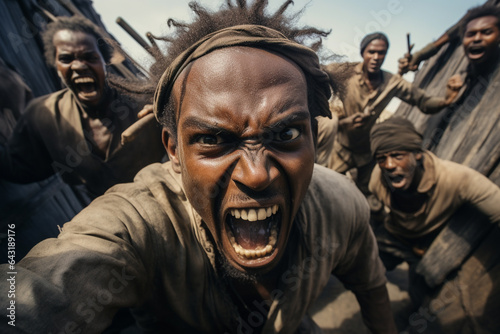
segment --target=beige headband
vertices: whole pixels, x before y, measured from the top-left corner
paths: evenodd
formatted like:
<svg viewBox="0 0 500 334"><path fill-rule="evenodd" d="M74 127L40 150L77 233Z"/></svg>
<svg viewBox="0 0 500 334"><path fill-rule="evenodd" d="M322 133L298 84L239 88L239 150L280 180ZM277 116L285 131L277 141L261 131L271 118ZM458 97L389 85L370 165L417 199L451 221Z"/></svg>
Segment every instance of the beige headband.
<svg viewBox="0 0 500 334"><path fill-rule="evenodd" d="M370 133L370 143L372 154L373 155L401 150L406 151L422 151L422 137L416 130L413 124L408 120L404 118L395 116L397 117L392 117L384 121L373 126Z"/></svg>
<svg viewBox="0 0 500 334"><path fill-rule="evenodd" d="M313 87L308 88L313 92L310 103L311 107L316 109L318 115L331 117L328 101L331 94L328 82L328 75L320 69L319 61L315 52L309 48L288 39L278 31L263 26L253 25L240 25L223 29L207 35L194 44L177 57L164 72L156 88L154 99L154 111L156 118L160 119L169 100L174 83L182 71L191 62L217 49L235 46L248 46L276 52L285 56L297 64L303 71L308 81Z"/></svg>

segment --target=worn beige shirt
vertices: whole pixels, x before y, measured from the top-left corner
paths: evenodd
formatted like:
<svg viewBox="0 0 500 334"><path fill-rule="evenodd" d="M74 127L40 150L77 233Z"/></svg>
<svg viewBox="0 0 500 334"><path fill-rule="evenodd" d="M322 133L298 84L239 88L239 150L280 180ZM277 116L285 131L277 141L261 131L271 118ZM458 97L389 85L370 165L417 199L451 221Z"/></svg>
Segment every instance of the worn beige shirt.
<svg viewBox="0 0 500 334"><path fill-rule="evenodd" d="M74 95L69 89L59 91L33 100L17 123L14 132L5 147L0 149L0 178L19 183L26 183L40 181L59 171L64 181L70 184L84 184L93 195L101 195L114 184L122 182L130 182L139 170L150 163L159 162L165 154L161 139L161 128L155 121L145 127L135 136L135 140L122 145L120 134L137 121L137 113L145 104L112 91L113 98L108 107L110 118L102 121L109 125L110 139L104 158L94 153L94 144L90 134L85 133L82 123L82 109Z"/></svg>
<svg viewBox="0 0 500 334"><path fill-rule="evenodd" d="M429 151L425 151L423 165L425 171L417 190L418 192L429 196L423 206L416 213L407 213L394 209L391 205L391 193L381 180L381 171L378 165L374 168L370 182L370 190L390 211L390 219L386 222L385 226L388 231L396 235L408 238L414 238L424 236L445 224L460 207L465 204L472 205L482 212L494 223L500 223L500 188L479 172L467 167L450 161L439 159Z"/></svg>
<svg viewBox="0 0 500 334"><path fill-rule="evenodd" d="M16 329L31 333L59 332L68 329L85 333L98 333L108 326L114 313L120 307L144 306L154 310L158 318L172 332L235 333L238 329L250 327L260 316L244 319L237 313L234 301L229 297L227 285L223 284L215 268L215 247L207 237L208 230L186 199L179 175L173 172L170 163L149 165L137 175L134 183L117 185L96 200L65 226L59 238L46 240L36 246L17 266ZM369 209L362 195L345 177L323 167L316 166L308 191L295 219L287 253L283 256L287 265L280 278L278 286L270 293L274 298L256 307L257 313L262 308L269 310L265 323L263 333L294 333L308 309L322 291L333 272L350 289L361 292L385 285L385 272L379 259L375 239L368 223ZM2 298L1 307L5 309L6 298ZM7 324L4 320L0 325L0 329Z"/></svg>
<svg viewBox="0 0 500 334"><path fill-rule="evenodd" d="M369 116L365 124L360 128L348 130L339 126L337 138L338 142L345 148L355 154L368 154L366 159L370 159L370 146L369 133L377 119L392 99L393 97L397 97L409 104L418 106L421 111L425 113L434 113L440 110L439 105L445 98L427 96L424 91L405 80L398 74L394 75L386 71L381 71L382 81L380 85L376 90L372 91L367 86L363 78L362 63L357 63L352 70L352 74L347 81L345 92L344 96L340 96L343 103L343 108L336 108L332 111L337 113L338 118L341 119L357 113L363 113ZM324 67L325 71L332 73L334 77L336 72L342 72L347 70L345 69L354 65L350 63L333 63Z"/></svg>

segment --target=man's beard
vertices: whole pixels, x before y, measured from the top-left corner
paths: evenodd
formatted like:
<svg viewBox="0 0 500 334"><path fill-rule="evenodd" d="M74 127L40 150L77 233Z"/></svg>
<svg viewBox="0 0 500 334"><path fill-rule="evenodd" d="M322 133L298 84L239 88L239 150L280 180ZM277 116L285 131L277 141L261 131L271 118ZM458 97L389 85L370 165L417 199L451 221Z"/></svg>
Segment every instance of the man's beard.
<svg viewBox="0 0 500 334"><path fill-rule="evenodd" d="M217 271L225 281L236 281L242 283L251 284L255 284L258 280L258 274L252 274L245 272L240 271L231 265L225 256L221 254L219 250L216 251L216 265Z"/></svg>

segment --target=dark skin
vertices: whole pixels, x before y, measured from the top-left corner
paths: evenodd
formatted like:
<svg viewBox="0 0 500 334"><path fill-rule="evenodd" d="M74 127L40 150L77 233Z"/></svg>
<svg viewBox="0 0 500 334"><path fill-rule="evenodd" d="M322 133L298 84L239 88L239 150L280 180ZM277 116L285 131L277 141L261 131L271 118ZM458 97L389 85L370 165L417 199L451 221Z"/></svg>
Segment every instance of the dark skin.
<svg viewBox="0 0 500 334"><path fill-rule="evenodd" d="M422 61L426 59L413 59L411 53L405 53L403 57L398 60L398 74L403 75L410 71L416 71ZM431 43L438 49L450 41L450 36L446 33L442 34L437 40ZM412 44L409 49L410 52L414 49L414 44ZM413 61L412 65L410 63Z"/></svg>
<svg viewBox="0 0 500 334"><path fill-rule="evenodd" d="M500 32L498 25L498 19L494 16L484 16L470 21L467 25L464 34L462 42L465 53L471 64L474 68L475 72L480 73L486 73L498 59L499 54Z"/></svg>
<svg viewBox="0 0 500 334"><path fill-rule="evenodd" d="M92 135L89 139L94 143L93 153L104 159L106 156L111 137L111 133L108 128L109 124L106 123L105 119L109 119L108 110L108 89L106 81L106 70L104 60L98 48L96 38L92 35L81 32L68 30L60 30L54 36L53 41L56 52L55 65L59 75L67 87L72 90L75 96L83 107L82 122L83 128Z"/></svg>
<svg viewBox="0 0 500 334"><path fill-rule="evenodd" d="M177 122L177 133L175 137L164 128L163 141L174 170L181 175L186 196L203 221L218 250L218 257L226 259L225 281L243 317L256 309L254 302L273 300L273 291L279 291L282 275L288 263L288 249L295 246L289 242L293 221L309 186L314 168L315 152L310 113L308 105L306 79L301 69L285 57L259 49L244 47L231 47L214 51L192 62L175 81L172 92ZM390 311L386 288L384 286L357 295L361 308L366 312L373 331L377 333L396 333Z"/></svg>
<svg viewBox="0 0 500 334"><path fill-rule="evenodd" d="M99 50L96 39L93 35L82 32L69 30L60 30L54 34L53 42L55 49L55 64L58 74L65 84L75 95L83 109L82 120L82 127L91 135L88 139L94 144L93 153L104 159L106 158L111 138L111 133L108 128L112 118L111 111L108 107L109 103L109 90L106 78L106 65L103 57ZM152 105L148 104L138 114L138 119L153 112Z"/></svg>
<svg viewBox="0 0 500 334"><path fill-rule="evenodd" d="M499 47L500 41L500 30L498 27L498 19L494 16L484 16L470 21L466 26L462 42L464 52L468 59L474 76L484 75L488 75L497 62L500 55L500 51ZM463 85L463 80L460 74L456 74L449 78L447 86L447 98L445 103L451 104L457 96L460 89Z"/></svg>
<svg viewBox="0 0 500 334"><path fill-rule="evenodd" d="M372 40L363 51L363 79L370 92L377 90L382 82L383 79L381 69L387 53L388 47L385 41L380 39ZM440 107L444 107L450 105L456 98L463 83L461 79L456 77L449 78L447 85L445 98L439 102ZM370 115L359 112L343 119L339 121L339 126L349 126L355 129L363 126Z"/></svg>
<svg viewBox="0 0 500 334"><path fill-rule="evenodd" d="M380 39L375 39L369 43L363 51L362 58L363 56L363 79L370 91L376 91L382 82L381 67L385 59L388 47L385 41ZM366 120L371 115L359 112L339 120L339 127L350 127L354 129L358 128L364 125Z"/></svg>
<svg viewBox="0 0 500 334"><path fill-rule="evenodd" d="M363 56L363 74L365 83L367 84L371 91L376 90L379 86L382 81L381 75L381 67L384 62L388 47L385 41L380 39L375 39L369 43L363 51L362 58Z"/></svg>
<svg viewBox="0 0 500 334"><path fill-rule="evenodd" d="M464 51L472 67L475 74L487 74L492 65L496 63L499 55L500 31L498 24L498 18L492 15L477 18L467 23L462 40ZM417 71L419 63L410 65L411 54L406 53L403 58L399 59L399 72L401 75L409 71ZM432 44L438 49L449 41L449 36L445 33ZM453 86L457 82L462 81L458 74L450 78L449 85Z"/></svg>
<svg viewBox="0 0 500 334"><path fill-rule="evenodd" d="M385 153L376 154L376 160L381 170L383 180L386 185L391 191L391 203L398 209L408 213L417 211L422 205L426 197L416 191L423 174L423 170L420 162L423 157L422 153L418 153L400 150L402 151L393 151Z"/></svg>
<svg viewBox="0 0 500 334"><path fill-rule="evenodd" d="M94 117L104 110L106 106L106 92L107 88L106 77L106 65L103 57L98 49L97 42L94 36L83 32L67 30L61 30L54 34L53 43L56 50L55 59L55 66L59 75L68 88L72 90L84 108L90 110Z"/></svg>
<svg viewBox="0 0 500 334"><path fill-rule="evenodd" d="M230 265L244 274L256 275L256 281L248 283L234 281L233 285L244 300L271 299L270 291L277 287L279 275L278 266L284 255L293 220L309 185L314 165L314 146L307 100L307 87L304 74L294 63L283 57L258 49L242 47L234 47L215 51L193 62L181 75L174 85L173 94L177 106L182 105L177 114L177 138L173 138L165 130L163 139L168 153L176 171L181 174L187 197L204 221L221 255L225 257ZM277 227L277 240L270 250L265 250L272 238L272 225ZM246 230L244 226L256 226L257 231Z"/></svg>

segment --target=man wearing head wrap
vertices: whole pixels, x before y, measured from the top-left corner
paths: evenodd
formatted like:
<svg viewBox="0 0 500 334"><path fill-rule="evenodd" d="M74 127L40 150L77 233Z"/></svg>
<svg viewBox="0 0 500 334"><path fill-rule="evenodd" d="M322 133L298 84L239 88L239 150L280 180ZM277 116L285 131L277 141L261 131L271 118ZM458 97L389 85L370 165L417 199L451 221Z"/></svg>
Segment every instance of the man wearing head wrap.
<svg viewBox="0 0 500 334"><path fill-rule="evenodd" d="M407 103L418 106L423 113L435 113L451 103L457 94L457 87L448 87L445 98L427 96L423 90L413 86L399 75L394 75L381 69L389 46L388 38L381 31L364 36L360 44L360 51L363 61L359 63L332 63L324 67L325 70L334 81L337 76L347 74L349 78L344 90L339 97L344 105L333 110L338 118L338 132L336 137L319 134L322 139L318 146L325 146L324 142L334 141L333 149L329 154L329 159L322 158L322 164L343 174L353 168L357 169L356 183L362 192L367 196L368 192L368 183L374 162L371 156L369 142L369 134L370 130L393 97L397 97Z"/></svg>
<svg viewBox="0 0 500 334"><path fill-rule="evenodd" d="M155 114L164 127L163 140L170 162L148 166L137 174L134 183L115 186L66 225L58 238L39 243L17 266L17 287L24 292L16 298L16 315L21 319L14 328L26 332L46 332L67 330L96 333L106 328L119 307L141 306L156 315L156 332L201 333L271 333L320 332L307 313L333 273L356 294L366 323L373 333L395 333L385 282L384 271L368 221L370 212L361 193L343 177L315 164L315 116L329 115L328 100L330 93L327 75L321 69L314 51L290 40L276 30L257 25L240 25L216 31L198 40L176 58L162 75L155 94ZM42 302L44 307L32 307Z"/></svg>
<svg viewBox="0 0 500 334"><path fill-rule="evenodd" d="M422 277L415 273L415 268L433 241L459 209L467 205L480 211L494 224L500 224L500 189L487 178L475 170L453 162L440 159L430 152L422 149L422 138L410 121L399 117L394 117L373 126L370 134L372 151L377 164L372 172L369 189L383 204L388 214L382 225L375 228L375 232L379 246L380 256L387 270L391 270L404 261L410 265L410 294L417 307L423 297L421 289L423 282Z"/></svg>

